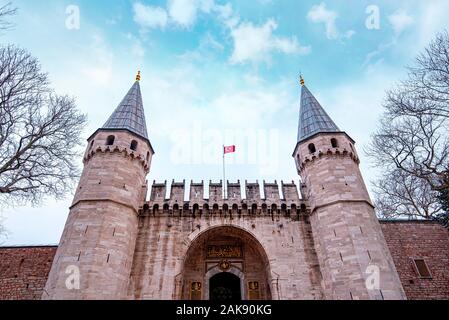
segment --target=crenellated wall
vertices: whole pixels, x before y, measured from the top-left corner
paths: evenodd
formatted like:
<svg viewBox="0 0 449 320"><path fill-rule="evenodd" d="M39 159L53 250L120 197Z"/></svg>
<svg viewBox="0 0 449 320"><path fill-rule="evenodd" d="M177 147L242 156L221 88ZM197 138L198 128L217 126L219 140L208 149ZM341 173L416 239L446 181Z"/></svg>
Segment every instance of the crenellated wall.
<svg viewBox="0 0 449 320"><path fill-rule="evenodd" d="M158 183L154 180L150 194L150 200L143 205L143 212L157 214L163 213L190 214L192 210L197 211L201 214L210 212L223 213L229 211L240 214L255 213L259 213L269 214L273 213L298 214L301 210L305 211L307 207L307 202L300 197L297 186L294 181L285 184L282 180L280 186L276 181L272 183L263 182L264 198L260 192L261 188L258 182L253 183L246 181L243 186L239 180L235 183L227 182L227 197L223 198L223 185L221 180L219 183L209 181L209 195L207 199L205 196L205 188L204 181L198 183L191 181L187 200L185 200L186 192L186 185L185 181L181 182L172 181L169 199L165 197L168 186L166 181L162 183Z"/></svg>

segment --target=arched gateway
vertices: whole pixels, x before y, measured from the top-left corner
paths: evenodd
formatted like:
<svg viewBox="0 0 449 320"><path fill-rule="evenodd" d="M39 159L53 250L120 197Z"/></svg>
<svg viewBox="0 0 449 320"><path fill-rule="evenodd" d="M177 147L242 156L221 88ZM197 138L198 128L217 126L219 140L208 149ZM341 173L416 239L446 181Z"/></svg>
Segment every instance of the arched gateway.
<svg viewBox="0 0 449 320"><path fill-rule="evenodd" d="M268 259L264 249L258 240L247 231L233 226L222 226L209 229L197 236L188 249L184 262L182 274L182 285L181 300L207 300L222 301L257 300L266 300L271 299L270 280L270 268Z"/></svg>

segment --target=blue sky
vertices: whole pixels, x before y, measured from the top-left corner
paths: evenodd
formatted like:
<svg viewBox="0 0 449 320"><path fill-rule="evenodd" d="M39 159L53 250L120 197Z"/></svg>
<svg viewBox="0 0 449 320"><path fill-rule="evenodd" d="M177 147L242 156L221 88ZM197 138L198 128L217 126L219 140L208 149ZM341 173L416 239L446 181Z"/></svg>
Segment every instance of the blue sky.
<svg viewBox="0 0 449 320"><path fill-rule="evenodd" d="M434 33L448 27L449 3L444 0L414 1L306 1L256 0L252 1L188 0L44 1L12 1L20 9L14 20L16 28L0 37L1 43L14 43L27 49L39 59L58 93L75 96L78 106L89 116L89 125L84 134L86 138L105 122L132 84L137 70L142 70L142 90L150 138L156 152L148 180L221 180L221 144L236 144L238 152L228 158L228 180L299 180L291 155L296 143L300 90L297 78L301 70L308 86L341 129L348 132L356 141L362 160L361 167L367 183L375 177L375 171L363 155L363 149L377 125L385 90L406 75L405 67L428 43ZM5 208L1 210L9 236L5 245L58 243L67 215L72 195L60 202L48 199L38 208ZM380 18L378 26L367 28L367 22L377 10ZM79 11L79 26L75 24L77 11Z"/></svg>

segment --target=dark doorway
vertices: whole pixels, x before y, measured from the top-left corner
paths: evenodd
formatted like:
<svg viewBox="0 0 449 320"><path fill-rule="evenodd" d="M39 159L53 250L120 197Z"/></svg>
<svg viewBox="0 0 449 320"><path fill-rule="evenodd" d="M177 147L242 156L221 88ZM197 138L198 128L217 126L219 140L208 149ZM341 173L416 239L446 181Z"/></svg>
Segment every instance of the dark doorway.
<svg viewBox="0 0 449 320"><path fill-rule="evenodd" d="M214 276L210 279L209 290L210 290L209 295L211 301L221 302L236 301L242 301L241 290L241 285L240 278L235 275L231 273L224 272L218 274Z"/></svg>

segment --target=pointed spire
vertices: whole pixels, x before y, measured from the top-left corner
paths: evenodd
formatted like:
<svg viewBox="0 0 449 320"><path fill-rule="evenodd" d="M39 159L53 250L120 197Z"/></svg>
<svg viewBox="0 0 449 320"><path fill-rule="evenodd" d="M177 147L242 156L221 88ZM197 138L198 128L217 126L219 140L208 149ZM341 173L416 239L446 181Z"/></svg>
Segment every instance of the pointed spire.
<svg viewBox="0 0 449 320"><path fill-rule="evenodd" d="M148 136L143 105L139 81L140 81L140 70L135 80L136 81L122 101L108 120L103 127L103 129L126 129L148 140Z"/></svg>
<svg viewBox="0 0 449 320"><path fill-rule="evenodd" d="M325 132L340 132L339 128L336 125L313 95L305 85L305 82L301 75L300 81L302 88L301 101L301 105L299 125L298 136L298 142L302 141L318 133Z"/></svg>

